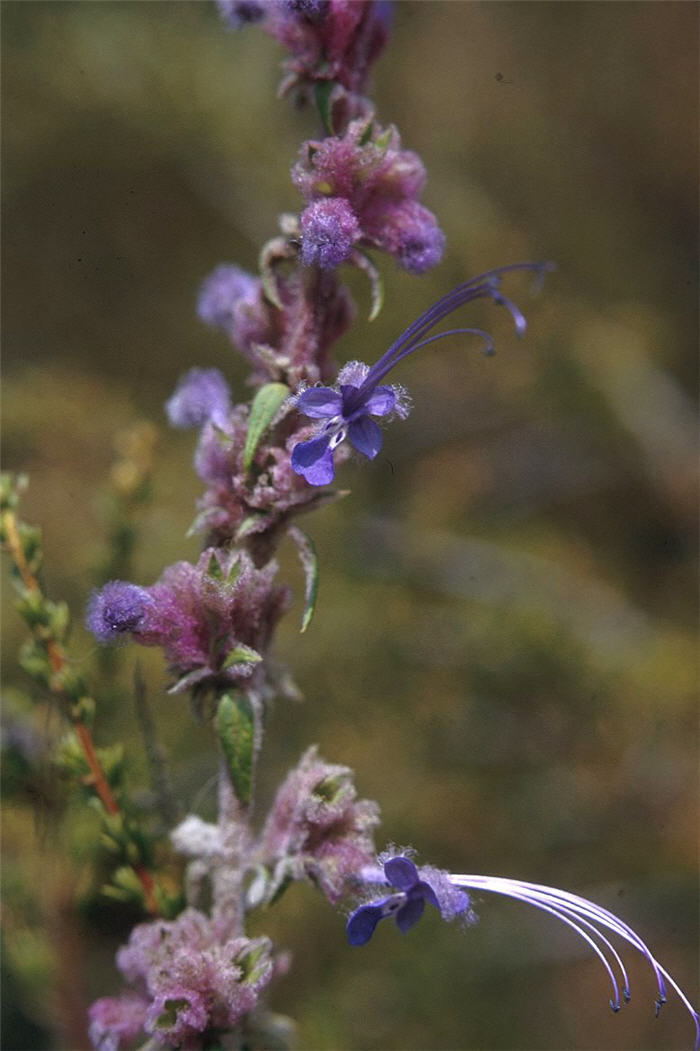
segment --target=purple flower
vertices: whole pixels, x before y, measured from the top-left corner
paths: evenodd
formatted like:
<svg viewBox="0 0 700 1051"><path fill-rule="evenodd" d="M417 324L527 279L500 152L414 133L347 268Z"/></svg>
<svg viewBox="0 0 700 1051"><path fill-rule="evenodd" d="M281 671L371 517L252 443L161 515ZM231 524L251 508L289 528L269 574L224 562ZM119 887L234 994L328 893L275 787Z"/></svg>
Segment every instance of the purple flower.
<svg viewBox="0 0 700 1051"><path fill-rule="evenodd" d="M655 974L658 990L656 1005L657 1013L666 1001L668 986L674 990L692 1017L696 1029L695 1051L700 1047L700 1016L677 983L660 964L640 936L622 920L606 909L584 898L560 889L508 878L477 875L451 874L427 867L417 868L405 855L388 856L383 866L364 869L357 874L368 885L387 884L397 888L397 892L362 905L353 912L348 920L347 931L351 945L362 945L370 940L378 921L393 914L400 929L405 932L421 917L425 902L437 904L445 920L461 914L473 922L476 918L471 910L468 891L494 893L527 903L557 918L585 941L603 966L611 985L610 1007L617 1013L631 998L627 971L619 953L608 936L614 935L629 943L645 957Z"/></svg>
<svg viewBox="0 0 700 1051"><path fill-rule="evenodd" d="M208 369L192 368L181 377L173 394L166 404L166 413L172 426L182 428L201 426L210 420L220 425L225 421L231 407L229 385L220 371L215 368Z"/></svg>
<svg viewBox="0 0 700 1051"><path fill-rule="evenodd" d="M111 581L98 591L94 591L88 603L86 614L86 626L102 644L117 640L121 635L135 631L143 621L147 611L153 602L147 590L137 585L122 581Z"/></svg>
<svg viewBox="0 0 700 1051"><path fill-rule="evenodd" d="M374 387L358 402L356 396L370 370L364 363L351 362L340 371L338 388L316 387L305 390L296 398L296 409L310 418L326 420L318 436L296 444L292 453L292 469L313 485L325 485L333 480L335 471L333 454L346 437L355 449L370 459L375 458L382 446L381 430L373 418L394 415L405 418L409 411L409 403L404 391L396 385Z"/></svg>
<svg viewBox="0 0 700 1051"><path fill-rule="evenodd" d="M469 909L470 900L467 894L454 888L437 869L419 869L405 854L388 857L383 866L384 881L391 886L397 888L396 892L360 906L350 916L347 925L348 940L352 946L361 946L368 942L380 920L392 916L401 932L406 933L422 917L426 902L439 909L447 920ZM445 883L449 888L445 894Z"/></svg>
<svg viewBox="0 0 700 1051"><path fill-rule="evenodd" d="M500 284L503 274L518 270L533 271L540 276L553 267L546 263L520 263L490 271L458 286L439 300L408 327L372 367L355 362L341 370L336 387L317 387L304 390L296 399L296 410L311 418L325 420L316 436L296 444L292 454L292 469L313 485L326 485L334 479L333 453L347 437L353 447L370 459L375 458L382 445L381 430L373 418L393 414L405 418L408 412L408 402L404 392L395 385L382 385L381 381L396 364L413 352L444 337L460 333L476 334L485 341L485 353L493 353L494 346L491 338L484 330L460 327L429 336L431 330L459 307L475 299L486 298L506 307L513 317L518 335L522 336L527 328L525 318L515 304L501 294Z"/></svg>
<svg viewBox="0 0 700 1051"><path fill-rule="evenodd" d="M317 265L325 269L331 269L343 263L351 253L354 241L359 235L359 225L358 220L348 201L340 197L332 197L312 202L301 215L302 248L301 253L302 262L307 266Z"/></svg>

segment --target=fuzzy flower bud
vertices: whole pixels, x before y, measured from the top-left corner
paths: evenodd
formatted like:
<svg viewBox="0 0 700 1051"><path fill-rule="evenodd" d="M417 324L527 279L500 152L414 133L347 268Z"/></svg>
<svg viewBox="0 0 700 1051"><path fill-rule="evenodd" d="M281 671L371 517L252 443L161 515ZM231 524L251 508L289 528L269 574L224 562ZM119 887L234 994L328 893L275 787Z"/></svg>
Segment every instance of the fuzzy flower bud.
<svg viewBox="0 0 700 1051"><path fill-rule="evenodd" d="M390 18L388 4L372 0L267 0L265 29L276 38L290 54L285 67L293 77L292 84L302 85L315 82L332 80L350 92L363 91L371 65L380 54L388 38ZM240 15L233 11L233 17L223 12L224 4L219 0L220 9L231 27L238 28L242 23ZM288 81L284 88L288 90L291 85Z"/></svg>
<svg viewBox="0 0 700 1051"><path fill-rule="evenodd" d="M345 261L352 250L353 242L359 235L359 223L348 201L339 197L333 197L312 202L301 215L302 244L301 259L306 266L317 265L325 269L334 268Z"/></svg>
<svg viewBox="0 0 700 1051"><path fill-rule="evenodd" d="M445 236L439 226L433 213L415 201L409 200L389 204L381 209L381 221L376 225L368 222L367 231L377 246L391 254L402 268L413 274L420 275L440 262L444 254Z"/></svg>
<svg viewBox="0 0 700 1051"><path fill-rule="evenodd" d="M197 302L197 314L203 322L225 332L243 353L250 354L255 344L265 342L269 333L269 320L264 300L261 281L241 268L233 264L221 264L207 277L201 286Z"/></svg>
<svg viewBox="0 0 700 1051"><path fill-rule="evenodd" d="M148 590L125 581L113 581L93 593L88 603L86 614L86 626L102 644L116 641L122 635L137 631L152 603Z"/></svg>
<svg viewBox="0 0 700 1051"><path fill-rule="evenodd" d="M181 377L173 394L166 404L166 413L172 426L182 428L201 426L209 420L218 423L223 423L231 408L229 385L220 371L214 368L209 369L193 368Z"/></svg>
<svg viewBox="0 0 700 1051"><path fill-rule="evenodd" d="M247 25L261 22L266 16L269 6L269 0L265 3L260 0L217 0L217 6L222 18L229 28L235 30Z"/></svg>

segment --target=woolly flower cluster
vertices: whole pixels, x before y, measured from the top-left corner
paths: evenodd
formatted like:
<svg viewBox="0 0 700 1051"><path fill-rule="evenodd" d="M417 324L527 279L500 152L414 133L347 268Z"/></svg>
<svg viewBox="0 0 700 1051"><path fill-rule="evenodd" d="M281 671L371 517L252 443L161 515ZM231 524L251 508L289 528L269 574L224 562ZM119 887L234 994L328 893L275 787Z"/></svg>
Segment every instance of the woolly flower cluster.
<svg viewBox="0 0 700 1051"><path fill-rule="evenodd" d="M441 261L446 240L432 212L417 202L426 181L425 167L415 153L402 149L398 131L393 126L382 130L371 117L352 120L343 135L305 143L298 162L292 170L292 178L307 204L300 218L302 263L329 268L335 267L349 259L355 246L377 248L390 254L401 267L414 274L421 274Z"/></svg>
<svg viewBox="0 0 700 1051"><path fill-rule="evenodd" d="M270 940L266 938L231 937L221 922L211 920L201 912L189 908L172 921L161 920L140 925L133 929L128 944L117 953L117 965L134 990L117 997L102 998L91 1005L89 1034L94 1047L101 1051L115 1051L144 1032L153 1036L159 1045L196 1051L202 1047L202 1035L208 1030L227 1031L255 1008L261 991L274 974Z"/></svg>
<svg viewBox="0 0 700 1051"><path fill-rule="evenodd" d="M282 89L332 81L351 92L364 91L369 69L384 47L389 34L390 4L373 0L217 0L220 13L230 28L238 29L248 24L258 23L284 46L290 56L285 64L289 76Z"/></svg>
<svg viewBox="0 0 700 1051"><path fill-rule="evenodd" d="M143 645L162 647L175 680L170 692L179 692L202 685L223 687L249 678L262 658L275 625L287 606L289 597L288 589L273 584L278 568L272 561L258 570L245 552L208 548L195 565L183 561L167 568L156 583L146 588L123 581L112 581L93 594L88 605L86 624L100 642L106 643L127 635Z"/></svg>
<svg viewBox="0 0 700 1051"><path fill-rule="evenodd" d="M264 896L269 901L291 880L310 879L335 904L348 889L348 880L354 879L362 867L371 863L374 849L372 833L379 822L379 807L374 801L358 799L351 770L343 766L330 764L320 758L315 745L306 752L295 769L291 771L279 789L263 830L257 852L260 862L267 871Z"/></svg>

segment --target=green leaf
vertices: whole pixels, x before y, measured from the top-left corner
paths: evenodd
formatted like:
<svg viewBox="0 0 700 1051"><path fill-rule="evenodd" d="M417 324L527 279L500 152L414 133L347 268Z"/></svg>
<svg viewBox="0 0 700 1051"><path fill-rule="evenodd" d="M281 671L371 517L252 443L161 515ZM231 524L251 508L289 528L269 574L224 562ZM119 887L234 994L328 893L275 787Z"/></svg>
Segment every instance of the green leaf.
<svg viewBox="0 0 700 1051"><path fill-rule="evenodd" d="M334 81L328 80L316 81L314 92L316 105L324 127L328 134L332 136L334 132L332 118L332 96L335 85Z"/></svg>
<svg viewBox="0 0 700 1051"><path fill-rule="evenodd" d="M263 659L260 653L253 648L243 644L239 644L232 650L227 655L222 665L222 669L227 669L237 664L244 663L258 663Z"/></svg>
<svg viewBox="0 0 700 1051"><path fill-rule="evenodd" d="M270 951L270 942L265 936L250 942L247 948L235 957L235 962L241 969L243 973L239 981L243 984L249 984L254 985L258 982L271 970Z"/></svg>
<svg viewBox="0 0 700 1051"><path fill-rule="evenodd" d="M10 510L14 510L18 507L20 493L28 486L28 476L20 474L16 476L8 472L3 472L0 476L0 511Z"/></svg>
<svg viewBox="0 0 700 1051"><path fill-rule="evenodd" d="M251 407L243 459L244 470L248 471L251 467L254 456L262 437L269 427L283 404L290 394L289 388L285 384L274 382L265 385L258 391L253 400Z"/></svg>
<svg viewBox="0 0 700 1051"><path fill-rule="evenodd" d="M392 138L392 128L387 128L384 132L375 139L374 145L383 152L387 150Z"/></svg>
<svg viewBox="0 0 700 1051"><path fill-rule="evenodd" d="M252 787L255 718L252 703L247 695L231 690L220 698L216 718L216 726L232 783L239 801L245 806L250 802Z"/></svg>
<svg viewBox="0 0 700 1051"><path fill-rule="evenodd" d="M218 559L215 552L212 551L207 568L207 575L217 580L221 581L223 578L223 573Z"/></svg>
<svg viewBox="0 0 700 1051"><path fill-rule="evenodd" d="M289 534L296 544L305 575L305 606L302 618L301 633L305 632L309 626L314 614L317 600L319 576L318 571L318 561L315 547L310 537L298 527L294 526L289 529Z"/></svg>
<svg viewBox="0 0 700 1051"><path fill-rule="evenodd" d="M284 260L292 260L296 255L296 250L289 242L288 237L282 236L273 238L264 245L259 256L259 269L265 295L278 309L283 310L283 304L277 284L274 272L275 265Z"/></svg>
<svg viewBox="0 0 700 1051"><path fill-rule="evenodd" d="M368 144L372 136L374 125L373 119L370 118L360 136L358 142L359 146L364 146Z"/></svg>
<svg viewBox="0 0 700 1051"><path fill-rule="evenodd" d="M271 517L263 513L253 513L245 518L237 529L234 540L239 541L247 536L257 532L261 532L264 527L264 523Z"/></svg>
<svg viewBox="0 0 700 1051"><path fill-rule="evenodd" d="M45 647L39 642L32 638L25 641L20 649L19 664L25 672L44 686L48 686L52 674L50 662Z"/></svg>

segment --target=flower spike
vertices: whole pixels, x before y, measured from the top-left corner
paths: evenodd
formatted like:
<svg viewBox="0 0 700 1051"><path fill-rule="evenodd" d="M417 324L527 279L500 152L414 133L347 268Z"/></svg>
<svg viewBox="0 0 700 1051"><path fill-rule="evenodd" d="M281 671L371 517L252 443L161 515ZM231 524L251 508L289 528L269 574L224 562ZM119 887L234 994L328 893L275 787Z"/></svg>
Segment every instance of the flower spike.
<svg viewBox="0 0 700 1051"><path fill-rule="evenodd" d="M461 306L476 299L485 298L505 307L512 316L518 336L524 336L527 321L519 308L501 293L500 286L503 276L515 271L531 271L541 278L554 266L550 263L518 263L492 270L461 284L436 302L407 328L372 367L353 361L340 372L336 386L309 388L297 395L295 404L298 411L310 418L324 420L315 436L297 443L292 452L292 469L313 485L326 485L334 479L334 452L346 438L354 448L369 459L375 458L382 446L382 433L374 417L395 416L405 418L409 410L405 393L398 385L381 385L381 380L406 356L438 340L457 334L473 334L483 339L485 354L494 353L494 344L491 336L481 329L460 327L429 335L434 328Z"/></svg>

